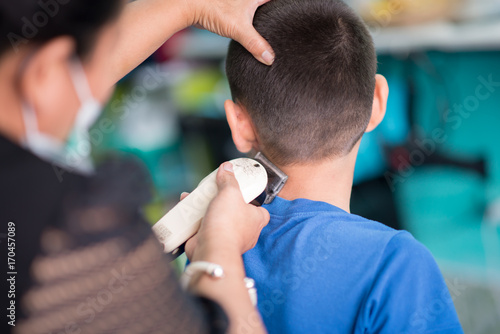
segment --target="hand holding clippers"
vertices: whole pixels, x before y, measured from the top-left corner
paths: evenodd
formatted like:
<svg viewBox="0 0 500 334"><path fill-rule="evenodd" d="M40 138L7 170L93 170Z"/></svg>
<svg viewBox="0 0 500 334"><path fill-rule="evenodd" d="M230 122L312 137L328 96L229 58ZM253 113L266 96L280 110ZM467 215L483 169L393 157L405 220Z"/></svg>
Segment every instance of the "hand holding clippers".
<svg viewBox="0 0 500 334"><path fill-rule="evenodd" d="M217 169L200 182L197 188L171 210L153 226L153 230L159 240L164 246L164 252L170 252L176 256L181 254L184 243L197 232L210 203L217 196L218 188L216 182ZM271 202L284 185L288 177L275 166L260 153L255 156L256 160L245 158L241 158L230 161L233 165L234 174L246 203L251 203L257 205L267 204Z"/></svg>

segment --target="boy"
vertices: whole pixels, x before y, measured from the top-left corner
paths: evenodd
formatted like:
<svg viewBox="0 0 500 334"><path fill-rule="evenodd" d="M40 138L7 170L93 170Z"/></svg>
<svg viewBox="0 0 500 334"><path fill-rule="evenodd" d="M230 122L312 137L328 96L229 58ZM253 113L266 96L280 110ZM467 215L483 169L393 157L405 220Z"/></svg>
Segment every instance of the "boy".
<svg viewBox="0 0 500 334"><path fill-rule="evenodd" d="M233 40L228 50L227 73L234 101L226 101L225 109L234 142L240 151L260 150L289 176L289 181L272 204L265 206L271 215L271 222L264 229L256 247L244 255L246 274L256 280L259 300L258 305L269 333L462 333L452 300L441 274L429 251L406 232L398 231L349 213L349 202L356 156L363 133L373 130L383 119L388 95L387 81L376 73L376 56L372 40L366 26L348 6L337 0L274 0L259 8L254 22L257 29L271 44L277 56L271 68L261 64Z"/></svg>

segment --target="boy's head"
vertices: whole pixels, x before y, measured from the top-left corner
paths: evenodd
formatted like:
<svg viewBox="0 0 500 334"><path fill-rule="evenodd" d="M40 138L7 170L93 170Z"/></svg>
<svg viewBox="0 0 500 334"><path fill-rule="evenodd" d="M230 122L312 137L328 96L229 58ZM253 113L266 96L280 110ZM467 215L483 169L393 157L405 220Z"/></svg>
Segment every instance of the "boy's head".
<svg viewBox="0 0 500 334"><path fill-rule="evenodd" d="M257 31L269 41L276 54L275 63L271 66L262 65L237 42L231 41L227 57L226 70L234 102L227 100L225 108L235 143L240 151L248 152L253 148L259 149L273 162L280 165L307 163L347 155L359 141L364 132L373 129L382 120L388 91L385 79L376 75L376 55L372 39L364 23L349 7L339 0L273 0L259 8L255 16L254 25Z"/></svg>

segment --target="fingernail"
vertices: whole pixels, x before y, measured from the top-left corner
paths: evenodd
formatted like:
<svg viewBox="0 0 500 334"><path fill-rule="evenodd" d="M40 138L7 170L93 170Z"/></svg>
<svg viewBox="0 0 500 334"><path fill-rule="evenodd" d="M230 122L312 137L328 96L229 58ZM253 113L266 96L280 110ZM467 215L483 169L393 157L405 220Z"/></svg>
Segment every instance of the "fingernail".
<svg viewBox="0 0 500 334"><path fill-rule="evenodd" d="M266 64L271 65L272 65L274 61L274 56L267 50L262 53L262 58Z"/></svg>
<svg viewBox="0 0 500 334"><path fill-rule="evenodd" d="M233 165L230 163L225 163L223 166L224 170L229 172L234 173L233 169Z"/></svg>
<svg viewBox="0 0 500 334"><path fill-rule="evenodd" d="M190 194L187 192L182 192L180 196L182 196L180 197L186 196Z"/></svg>

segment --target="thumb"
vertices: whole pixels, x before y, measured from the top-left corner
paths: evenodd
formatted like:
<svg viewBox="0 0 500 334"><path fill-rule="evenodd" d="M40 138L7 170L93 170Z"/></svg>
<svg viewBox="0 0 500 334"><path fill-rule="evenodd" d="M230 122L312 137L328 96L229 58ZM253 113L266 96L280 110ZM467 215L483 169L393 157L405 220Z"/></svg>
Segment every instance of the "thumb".
<svg viewBox="0 0 500 334"><path fill-rule="evenodd" d="M274 61L275 54L269 43L258 33L252 25L246 27L246 26L239 29L239 33L234 39L240 43L244 47L258 60L263 63L267 65L272 65Z"/></svg>
<svg viewBox="0 0 500 334"><path fill-rule="evenodd" d="M226 162L220 166L216 177L216 181L219 189L219 191L223 190L224 188L233 187L240 189L237 181L234 175L234 172L232 163L228 162Z"/></svg>

